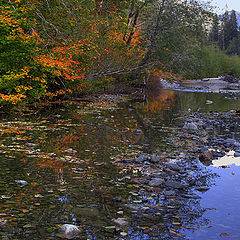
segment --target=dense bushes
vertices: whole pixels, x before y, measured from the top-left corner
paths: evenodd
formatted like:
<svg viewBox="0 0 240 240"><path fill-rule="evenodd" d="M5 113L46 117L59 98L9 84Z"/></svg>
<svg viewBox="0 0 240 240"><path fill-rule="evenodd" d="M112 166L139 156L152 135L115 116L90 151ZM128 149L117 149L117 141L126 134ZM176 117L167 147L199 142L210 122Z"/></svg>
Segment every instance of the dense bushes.
<svg viewBox="0 0 240 240"><path fill-rule="evenodd" d="M232 56L228 56L225 52L219 49L220 48L213 45L211 46L205 46L200 49L196 50L192 50L190 56L191 56L191 60L189 61L191 65L191 71L189 72L185 72L184 78L190 78L195 79L207 77L215 77L223 75L232 75L236 77L240 77L240 57L237 55Z"/></svg>

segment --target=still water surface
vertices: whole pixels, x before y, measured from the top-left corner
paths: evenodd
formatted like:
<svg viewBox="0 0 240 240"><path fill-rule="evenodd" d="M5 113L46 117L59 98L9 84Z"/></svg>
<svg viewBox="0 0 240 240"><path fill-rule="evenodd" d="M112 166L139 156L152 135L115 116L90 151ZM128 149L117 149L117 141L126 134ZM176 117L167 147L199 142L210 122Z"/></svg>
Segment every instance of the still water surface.
<svg viewBox="0 0 240 240"><path fill-rule="evenodd" d="M181 130L182 117L186 114L198 112L206 114L213 112L228 112L235 109L239 109L239 102L238 96L219 94L163 90L154 93L150 93L145 102L133 102L121 103L116 106L112 106L107 99L103 103L68 103L40 108L24 115L2 115L0 121L0 231L1 239L57 239L58 226L66 223L76 225L80 228L81 233L78 239L137 239L219 239L223 238L240 239L240 207L240 172L238 158L229 164L229 168L220 168L216 165L206 167L195 159L193 168L187 154L189 147L174 145L169 139L179 140L174 138L175 133ZM176 197L167 197L158 189L149 189L137 181L142 178L139 170L131 171L129 167L115 164L118 159L135 157L142 154L158 154L164 159L177 158L181 167L188 170L186 178L196 176L210 188L206 193L197 193L202 199L184 199ZM128 223L123 226L118 226L112 219L122 219ZM232 132L235 139L239 141L239 129L235 128ZM18 180L25 180L28 184L24 186L20 186ZM187 144L193 148L197 145L189 141ZM186 157L181 158L182 151Z"/></svg>

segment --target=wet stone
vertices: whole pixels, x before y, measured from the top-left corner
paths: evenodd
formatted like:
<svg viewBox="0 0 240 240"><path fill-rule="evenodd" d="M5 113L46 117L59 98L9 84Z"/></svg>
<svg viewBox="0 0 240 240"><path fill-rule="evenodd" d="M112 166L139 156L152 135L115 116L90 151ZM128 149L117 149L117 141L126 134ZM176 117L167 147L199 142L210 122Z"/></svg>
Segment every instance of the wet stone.
<svg viewBox="0 0 240 240"><path fill-rule="evenodd" d="M172 170L177 171L181 170L180 169L178 165L174 163L170 163L165 166Z"/></svg>
<svg viewBox="0 0 240 240"><path fill-rule="evenodd" d="M154 179L153 179L149 182L149 186L154 187L156 187L162 185L162 184L164 181L165 180L160 178L156 178Z"/></svg>
<svg viewBox="0 0 240 240"><path fill-rule="evenodd" d="M79 172L83 172L85 170L82 168L77 168L76 171Z"/></svg>
<svg viewBox="0 0 240 240"><path fill-rule="evenodd" d="M183 194L182 196L186 198L200 199L201 199L201 197L193 193L191 194Z"/></svg>
<svg viewBox="0 0 240 240"><path fill-rule="evenodd" d="M156 155L152 155L150 161L152 163L158 163L160 161L160 157Z"/></svg>
<svg viewBox="0 0 240 240"><path fill-rule="evenodd" d="M59 229L59 233L56 235L62 238L72 239L78 237L78 236L80 232L79 228L77 226L70 224L66 224L62 225Z"/></svg>
<svg viewBox="0 0 240 240"><path fill-rule="evenodd" d="M149 157L142 155L140 155L136 158L135 159L136 162L141 162L139 163L149 160Z"/></svg>
<svg viewBox="0 0 240 240"><path fill-rule="evenodd" d="M197 131L198 130L198 126L194 123L192 122L190 123L185 123L183 127L183 129L191 131Z"/></svg>
<svg viewBox="0 0 240 240"><path fill-rule="evenodd" d="M23 187L27 185L29 183L27 181L23 180L18 180L15 182L19 185L17 186Z"/></svg>
<svg viewBox="0 0 240 240"><path fill-rule="evenodd" d="M210 188L206 186L203 186L199 187L195 187L195 191L196 190L201 192L208 191Z"/></svg>
<svg viewBox="0 0 240 240"><path fill-rule="evenodd" d="M213 158L213 155L211 151L208 151L204 152L199 155L199 159L203 161L210 160L214 159Z"/></svg>
<svg viewBox="0 0 240 240"><path fill-rule="evenodd" d="M113 219L113 222L118 225L121 226L123 226L128 225L128 221L127 223L126 218L116 218L118 219Z"/></svg>
<svg viewBox="0 0 240 240"><path fill-rule="evenodd" d="M176 194L176 192L172 190L168 190L170 191L166 191L163 193L167 196L171 196Z"/></svg>
<svg viewBox="0 0 240 240"><path fill-rule="evenodd" d="M178 189L182 189L186 188L186 186L178 182L170 180L168 180L164 183L165 185L165 186Z"/></svg>

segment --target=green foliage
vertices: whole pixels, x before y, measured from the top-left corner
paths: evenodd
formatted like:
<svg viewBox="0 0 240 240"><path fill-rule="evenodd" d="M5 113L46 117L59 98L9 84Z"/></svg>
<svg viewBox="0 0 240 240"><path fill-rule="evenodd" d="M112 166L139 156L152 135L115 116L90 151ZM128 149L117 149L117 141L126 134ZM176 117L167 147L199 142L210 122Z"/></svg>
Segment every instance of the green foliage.
<svg viewBox="0 0 240 240"><path fill-rule="evenodd" d="M240 77L240 57L236 55L232 56L229 56L223 51L219 48L213 45L211 46L205 46L198 50L193 50L191 51L192 61L192 71L186 71L184 77L186 78L190 78L195 79L207 77L216 77L222 75L232 75L236 77Z"/></svg>

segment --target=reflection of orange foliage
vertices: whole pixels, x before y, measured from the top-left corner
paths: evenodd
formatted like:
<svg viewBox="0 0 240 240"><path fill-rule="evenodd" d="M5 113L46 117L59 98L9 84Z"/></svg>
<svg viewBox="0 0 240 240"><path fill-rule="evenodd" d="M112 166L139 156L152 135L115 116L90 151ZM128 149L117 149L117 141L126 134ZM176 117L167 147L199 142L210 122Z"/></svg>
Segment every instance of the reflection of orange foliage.
<svg viewBox="0 0 240 240"><path fill-rule="evenodd" d="M27 132L23 130L19 130L19 129L15 127L16 128L7 128L1 131L1 135L6 134L14 134L12 133L19 135L24 133Z"/></svg>
<svg viewBox="0 0 240 240"><path fill-rule="evenodd" d="M63 168L64 164L64 162L63 161L49 158L40 158L42 159L38 159L38 166L41 168L51 168L53 171L58 172Z"/></svg>
<svg viewBox="0 0 240 240"><path fill-rule="evenodd" d="M170 107L174 106L175 100L174 95L174 91L164 90L162 88L162 90L155 92L151 92L148 97L148 104L147 108L151 108L147 110L149 110L154 113L166 110Z"/></svg>

